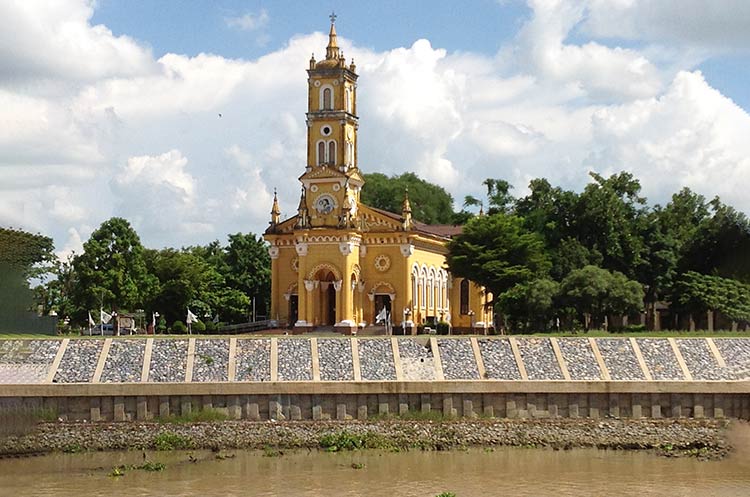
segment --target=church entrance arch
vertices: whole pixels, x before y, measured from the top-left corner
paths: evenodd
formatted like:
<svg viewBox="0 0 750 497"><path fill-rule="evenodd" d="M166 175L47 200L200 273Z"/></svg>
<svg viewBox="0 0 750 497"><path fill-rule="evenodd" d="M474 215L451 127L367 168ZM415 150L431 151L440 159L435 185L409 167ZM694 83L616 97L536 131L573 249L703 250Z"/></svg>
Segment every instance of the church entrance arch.
<svg viewBox="0 0 750 497"><path fill-rule="evenodd" d="M317 320L320 325L329 326L336 324L337 320L337 292L336 287L340 286L340 282L331 268L325 266L318 269L313 275L312 279L318 282L319 289L316 293L317 300L316 307Z"/></svg>

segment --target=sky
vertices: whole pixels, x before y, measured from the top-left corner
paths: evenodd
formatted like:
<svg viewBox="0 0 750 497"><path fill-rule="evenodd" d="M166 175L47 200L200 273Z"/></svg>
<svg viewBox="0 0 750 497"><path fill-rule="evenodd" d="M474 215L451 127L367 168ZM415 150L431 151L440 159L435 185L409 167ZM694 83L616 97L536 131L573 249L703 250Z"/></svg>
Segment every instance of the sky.
<svg viewBox="0 0 750 497"><path fill-rule="evenodd" d="M750 3L746 0L515 0L342 2L338 1L183 0L5 0L0 3L0 225L51 235L61 258L80 251L93 230L113 215L130 220L147 248L203 244L237 232L261 233L268 223L274 187L286 217L295 213L305 161L306 70L311 53L324 57L330 12L335 9L339 41L347 58L354 58L358 67L359 163L361 171L397 174L410 171L447 189L459 205L466 194L482 196L484 178L506 178L517 196L524 196L530 179L544 176L553 184L580 191L593 171L606 175L628 170L638 178L650 203L664 203L683 186L710 198L715 196L750 214Z"/></svg>

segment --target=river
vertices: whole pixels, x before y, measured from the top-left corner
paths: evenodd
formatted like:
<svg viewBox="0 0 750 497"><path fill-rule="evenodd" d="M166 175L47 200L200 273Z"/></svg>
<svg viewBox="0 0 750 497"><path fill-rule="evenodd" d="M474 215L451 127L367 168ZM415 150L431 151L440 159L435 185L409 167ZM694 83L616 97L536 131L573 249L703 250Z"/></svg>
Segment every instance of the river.
<svg viewBox="0 0 750 497"><path fill-rule="evenodd" d="M122 464L142 464L142 452L57 454L19 459L0 460L0 496L71 496L178 496L195 495L208 497L251 496L369 496L382 495L431 497L448 490L460 497L482 497L498 495L527 496L703 496L722 497L750 495L750 461L742 450L721 461L700 462L694 459L667 459L644 452L623 452L582 449L559 451L541 449L499 448L492 451L473 449L467 451L390 453L377 451L338 453L298 451L271 458L258 451L227 451L233 458L218 460L211 452L149 452L147 459L167 464L163 472L131 470L120 477L109 476L112 467Z"/></svg>

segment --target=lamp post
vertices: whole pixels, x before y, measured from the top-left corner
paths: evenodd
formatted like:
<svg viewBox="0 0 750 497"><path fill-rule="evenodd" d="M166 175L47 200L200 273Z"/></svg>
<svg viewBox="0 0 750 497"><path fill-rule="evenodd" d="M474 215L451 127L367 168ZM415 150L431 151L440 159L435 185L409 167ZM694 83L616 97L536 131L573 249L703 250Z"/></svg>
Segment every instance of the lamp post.
<svg viewBox="0 0 750 497"><path fill-rule="evenodd" d="M468 313L470 320L471 333L473 334L474 332L474 319L475 313L473 310L469 310Z"/></svg>
<svg viewBox="0 0 750 497"><path fill-rule="evenodd" d="M153 327L152 332L155 336L157 327L158 319L160 316L161 315L157 312L153 312Z"/></svg>
<svg viewBox="0 0 750 497"><path fill-rule="evenodd" d="M413 325L414 324L410 322L411 310L411 309L407 307L405 308L404 309L404 317L402 325L403 333L405 336L406 334L406 330L407 324L408 324L410 328L410 332L411 334L411 329Z"/></svg>

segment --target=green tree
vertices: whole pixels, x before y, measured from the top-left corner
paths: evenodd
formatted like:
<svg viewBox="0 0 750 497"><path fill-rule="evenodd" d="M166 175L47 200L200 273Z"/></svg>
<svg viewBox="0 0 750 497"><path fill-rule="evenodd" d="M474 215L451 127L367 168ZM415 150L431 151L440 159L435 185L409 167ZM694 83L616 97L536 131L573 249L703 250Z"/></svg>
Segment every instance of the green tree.
<svg viewBox="0 0 750 497"><path fill-rule="evenodd" d="M150 273L158 279L158 285L146 307L151 311L157 311L170 322L185 319L188 306L192 307L192 311L198 315L202 315L209 309L216 310L220 305L219 294L224 287L224 279L214 268L202 259L191 253L170 249L146 250L145 257L146 265Z"/></svg>
<svg viewBox="0 0 750 497"><path fill-rule="evenodd" d="M451 240L448 245L447 265L454 276L467 278L487 288L495 299L518 284L523 284L546 274L550 266L541 236L524 229L522 218L504 214L495 214L488 216L476 217L466 224L462 233Z"/></svg>
<svg viewBox="0 0 750 497"><path fill-rule="evenodd" d="M55 258L53 251L53 244L51 238L42 235L29 233L22 230L4 228L0 228L0 330L17 332L34 331L41 331L42 324L30 311L34 310L35 304L42 304L35 297L35 292L30 289L30 279L44 277L51 267L51 263ZM45 330L55 327L51 324L46 322Z"/></svg>
<svg viewBox="0 0 750 497"><path fill-rule="evenodd" d="M15 272L20 270L25 279L37 278L51 270L56 258L53 252L54 246L52 238L39 234L34 234L18 229L0 227L0 267L13 268Z"/></svg>
<svg viewBox="0 0 750 497"><path fill-rule="evenodd" d="M389 177L380 173L364 174L365 183L361 196L362 202L367 205L394 213L401 213L403 200L405 192L408 188L413 218L427 224L449 224L453 222L453 197L440 186L428 182L420 178L415 173L404 173L400 175Z"/></svg>
<svg viewBox="0 0 750 497"><path fill-rule="evenodd" d="M487 214L506 213L512 213L515 200L509 192L513 187L506 180L487 178L482 183L487 189ZM483 201L471 195L467 195L464 199L463 207L478 207L483 210L485 204Z"/></svg>
<svg viewBox="0 0 750 497"><path fill-rule="evenodd" d="M602 257L602 267L611 270L619 271L631 278L637 277L638 268L642 265L645 248L642 233L644 221L646 199L640 196L640 183L629 173L624 172L605 178L595 173L589 173L595 181L586 186L579 198L576 211L575 230L578 238L587 249L597 251Z"/></svg>
<svg viewBox="0 0 750 497"><path fill-rule="evenodd" d="M692 237L684 244L680 266L680 272L694 271L705 274L713 274L746 282L750 282L750 220L742 213L724 204L716 197L709 204L711 215L704 218L698 223Z"/></svg>
<svg viewBox="0 0 750 497"><path fill-rule="evenodd" d="M73 269L76 279L75 288L71 299L74 306L75 318L78 322L86 322L87 310L98 309L100 305L109 310L134 309L143 305L153 290L156 282L147 270L143 255L143 248L136 232L125 219L114 217L105 222L93 232L83 246L84 252L73 259Z"/></svg>
<svg viewBox="0 0 750 497"><path fill-rule="evenodd" d="M602 261L601 254L594 248L588 247L581 242L576 224L579 196L574 192L551 186L545 178L530 180L529 188L530 192L527 196L517 200L515 208L516 214L523 218L526 228L543 236L552 262L550 274L555 280L560 280L571 271L589 265L600 265Z"/></svg>
<svg viewBox="0 0 750 497"><path fill-rule="evenodd" d="M612 272L595 266L588 266L573 271L561 281L560 292L561 301L575 310L579 320L587 332L593 322L596 326L604 321L605 316L626 314L640 310L643 302L643 289L637 281L630 280L623 274L616 271Z"/></svg>
<svg viewBox="0 0 750 497"><path fill-rule="evenodd" d="M228 237L229 243L226 248L224 260L226 265L227 271L224 275L228 287L238 291L247 296L251 302L254 296L256 298L256 314L266 314L270 306L271 263L267 245L263 238L250 233L245 234L237 233Z"/></svg>
<svg viewBox="0 0 750 497"><path fill-rule="evenodd" d="M559 283L546 278L541 278L525 283L516 285L508 291L500 295L496 307L506 318L511 330L522 332L530 332L547 331L556 313L556 301L559 291Z"/></svg>
<svg viewBox="0 0 750 497"><path fill-rule="evenodd" d="M750 285L744 284L736 280L714 276L706 275L690 271L682 275L676 283L676 298L674 303L676 308L692 313L703 312L708 310L719 311L731 320L741 323L750 323Z"/></svg>

